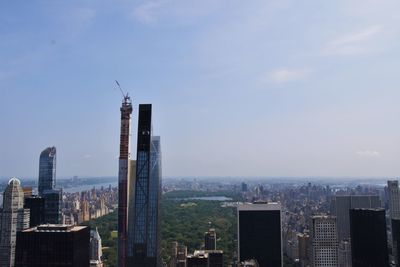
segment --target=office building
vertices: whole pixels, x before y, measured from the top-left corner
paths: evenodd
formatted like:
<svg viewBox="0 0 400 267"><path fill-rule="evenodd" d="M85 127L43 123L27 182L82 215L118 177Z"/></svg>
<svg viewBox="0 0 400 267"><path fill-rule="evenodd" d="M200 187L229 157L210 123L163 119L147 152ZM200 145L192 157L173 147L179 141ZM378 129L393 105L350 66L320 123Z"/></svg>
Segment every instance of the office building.
<svg viewBox="0 0 400 267"><path fill-rule="evenodd" d="M356 208L378 208L382 207L381 202L378 195L349 195L345 196L333 196L331 206L332 204L331 214L336 217L337 229L338 237L338 241L347 240L350 238L350 227L349 210Z"/></svg>
<svg viewBox="0 0 400 267"><path fill-rule="evenodd" d="M204 244L205 244L204 247L205 250L216 250L216 242L217 238L215 229L209 229L209 231L207 232L205 232L204 241L205 239Z"/></svg>
<svg viewBox="0 0 400 267"><path fill-rule="evenodd" d="M45 223L45 200L43 197L35 196L29 196L31 197L26 197L24 200L24 208L29 209L30 213L30 217L29 221L30 221L29 227L34 227Z"/></svg>
<svg viewBox="0 0 400 267"><path fill-rule="evenodd" d="M400 262L400 219L393 219L391 220L391 224L392 242L392 252L393 256L396 266L399 266Z"/></svg>
<svg viewBox="0 0 400 267"><path fill-rule="evenodd" d="M127 253L127 244L128 222L128 185L129 171L130 149L131 121L131 115L133 110L130 96L125 95L120 109L121 113L120 144L119 166L118 183L118 267L126 267Z"/></svg>
<svg viewBox="0 0 400 267"><path fill-rule="evenodd" d="M177 260L176 267L187 267L187 261L186 263L187 253L187 247L185 245L179 244L177 250Z"/></svg>
<svg viewBox="0 0 400 267"><path fill-rule="evenodd" d="M389 266L388 257L388 252L386 228L385 211L384 209L350 209L351 250L352 258L352 267L384 267Z"/></svg>
<svg viewBox="0 0 400 267"><path fill-rule="evenodd" d="M207 251L203 250L196 250L192 255L188 255L186 260L187 262L187 267L223 267L223 252L220 250Z"/></svg>
<svg viewBox="0 0 400 267"><path fill-rule="evenodd" d="M298 255L299 261L301 266L305 266L308 264L309 260L308 255L309 251L309 247L310 239L309 235L305 233L301 233L297 235L298 243Z"/></svg>
<svg viewBox="0 0 400 267"><path fill-rule="evenodd" d="M336 218L331 216L323 215L312 216L311 241L312 242L311 249L311 262L313 267L333 267L338 266L338 243L336 223Z"/></svg>
<svg viewBox="0 0 400 267"><path fill-rule="evenodd" d="M350 267L352 266L351 259L351 245L349 241L350 240L343 240L339 243L338 252L338 267Z"/></svg>
<svg viewBox="0 0 400 267"><path fill-rule="evenodd" d="M260 266L278 267L282 267L283 262L282 249L281 218L281 207L279 203L259 203L251 204L247 203L238 205L237 209L238 227L238 259L240 263L252 259L257 261Z"/></svg>
<svg viewBox="0 0 400 267"><path fill-rule="evenodd" d="M41 196L44 190L51 190L55 188L56 170L56 148L54 147L49 147L47 148L41 152L40 156L39 169L39 177L38 188L39 196Z"/></svg>
<svg viewBox="0 0 400 267"><path fill-rule="evenodd" d="M134 238L129 238L128 247L128 265L133 266L152 267L161 266L159 222L160 218L159 206L159 202L161 190L161 156L160 137L152 135L152 108L151 104L141 104L139 107L138 132L136 170L134 198L134 204L133 221L129 221L129 235Z"/></svg>
<svg viewBox="0 0 400 267"><path fill-rule="evenodd" d="M62 220L62 214L61 210L62 206L62 189L53 189L47 190L47 189L42 192L42 197L46 200L44 201L45 207L45 223L54 224L60 224Z"/></svg>
<svg viewBox="0 0 400 267"><path fill-rule="evenodd" d="M13 267L15 260L16 238L17 231L29 228L29 210L24 208L24 196L20 181L16 177L9 180L3 196L3 209L1 214L0 237L0 267Z"/></svg>
<svg viewBox="0 0 400 267"><path fill-rule="evenodd" d="M397 180L389 180L388 182L387 180L387 184L388 190L387 188L388 196L388 203L390 215L390 219L400 219L400 198L399 185Z"/></svg>
<svg viewBox="0 0 400 267"><path fill-rule="evenodd" d="M97 227L95 230L91 230L90 233L90 261L91 267L93 266L97 267L101 267L103 266L102 261L102 245L101 238L98 232Z"/></svg>
<svg viewBox="0 0 400 267"><path fill-rule="evenodd" d="M16 263L16 267L52 267L56 266L61 267L90 267L90 231L89 227L83 226L53 225L47 224L27 229L17 233Z"/></svg>

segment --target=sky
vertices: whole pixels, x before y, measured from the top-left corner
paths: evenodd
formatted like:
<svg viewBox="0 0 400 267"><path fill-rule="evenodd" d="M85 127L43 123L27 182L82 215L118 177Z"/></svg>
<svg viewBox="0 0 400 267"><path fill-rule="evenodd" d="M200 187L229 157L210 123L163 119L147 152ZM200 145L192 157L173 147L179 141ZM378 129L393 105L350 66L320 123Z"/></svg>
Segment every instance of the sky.
<svg viewBox="0 0 400 267"><path fill-rule="evenodd" d="M400 147L400 59L400 2L396 0L339 0L335 1L299 0L153 0L139 1L117 0L35 1L3 1L0 10L0 177L37 177L40 152L48 146L57 146L57 176L117 176L118 164L121 93L116 89L114 79L133 97L134 109L132 123L132 157L135 159L138 103L153 103L153 134L161 136L163 177L200 176L228 176L277 177L281 176L372 177L397 177L400 173L399 155Z"/></svg>

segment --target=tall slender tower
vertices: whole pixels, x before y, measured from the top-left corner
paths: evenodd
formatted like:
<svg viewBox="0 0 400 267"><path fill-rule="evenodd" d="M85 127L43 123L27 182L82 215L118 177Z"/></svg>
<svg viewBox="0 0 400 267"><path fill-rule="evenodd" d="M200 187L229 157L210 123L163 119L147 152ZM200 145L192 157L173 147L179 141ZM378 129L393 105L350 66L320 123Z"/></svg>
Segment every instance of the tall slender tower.
<svg viewBox="0 0 400 267"><path fill-rule="evenodd" d="M44 190L51 190L55 188L56 170L56 149L53 145L53 147L48 147L42 151L40 155L39 170L39 178L38 189L40 197L42 195Z"/></svg>
<svg viewBox="0 0 400 267"><path fill-rule="evenodd" d="M127 212L128 192L129 163L130 157L130 151L131 115L133 110L131 101L129 96L125 95L123 100L122 105L120 109L121 113L120 147L119 166L119 175L118 194L119 198L118 203L118 267L126 267L127 239L127 232L128 216Z"/></svg>
<svg viewBox="0 0 400 267"><path fill-rule="evenodd" d="M156 136L152 136L152 104L139 104L138 133L136 172L134 194L134 201L133 214L129 214L132 219L129 223L128 262L129 266L152 267L161 266L159 222L160 218L159 209L159 205L161 181L161 154L160 137Z"/></svg>

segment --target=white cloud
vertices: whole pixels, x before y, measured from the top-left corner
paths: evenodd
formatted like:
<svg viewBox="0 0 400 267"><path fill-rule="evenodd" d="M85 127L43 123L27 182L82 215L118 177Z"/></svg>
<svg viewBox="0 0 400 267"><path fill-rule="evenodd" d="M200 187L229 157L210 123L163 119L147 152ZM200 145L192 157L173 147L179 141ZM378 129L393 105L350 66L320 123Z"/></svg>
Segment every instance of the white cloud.
<svg viewBox="0 0 400 267"><path fill-rule="evenodd" d="M381 157L381 153L375 150L359 150L361 151L357 151L356 154L357 156L365 158L377 158Z"/></svg>
<svg viewBox="0 0 400 267"><path fill-rule="evenodd" d="M269 73L267 76L267 81L277 83L283 83L297 81L306 79L310 74L312 72L308 69L279 69Z"/></svg>
<svg viewBox="0 0 400 267"><path fill-rule="evenodd" d="M376 42L376 41L380 41L379 36L383 33L384 27L380 25L374 25L360 31L349 34L342 35L333 40L328 43L326 47L325 52L329 54L339 54L346 55L361 54L370 51L372 47Z"/></svg>

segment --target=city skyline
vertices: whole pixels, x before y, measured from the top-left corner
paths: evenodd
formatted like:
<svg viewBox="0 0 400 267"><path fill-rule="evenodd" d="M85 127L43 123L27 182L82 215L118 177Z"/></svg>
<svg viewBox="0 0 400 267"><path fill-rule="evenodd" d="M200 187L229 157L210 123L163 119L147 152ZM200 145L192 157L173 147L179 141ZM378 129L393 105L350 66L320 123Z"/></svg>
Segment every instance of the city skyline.
<svg viewBox="0 0 400 267"><path fill-rule="evenodd" d="M398 68L400 21L398 2L393 0L346 1L301 3L287 0L276 2L254 1L247 3L239 1L196 1L189 3L174 0L130 1L121 0L112 3L95 1L62 3L36 1L24 4L6 3L0 13L0 36L4 41L0 46L0 124L4 130L0 133L0 168L4 177L37 177L37 153L47 146L58 147L57 177L117 176L118 166L118 107L121 97L114 84L115 79L119 80L124 90L129 91L136 111L138 103L153 103L156 132L163 136L163 171L166 177L178 176L323 177L397 177L400 170L397 160L400 130L397 121L400 110L396 100L400 98ZM133 141L137 131L133 127Z"/></svg>

